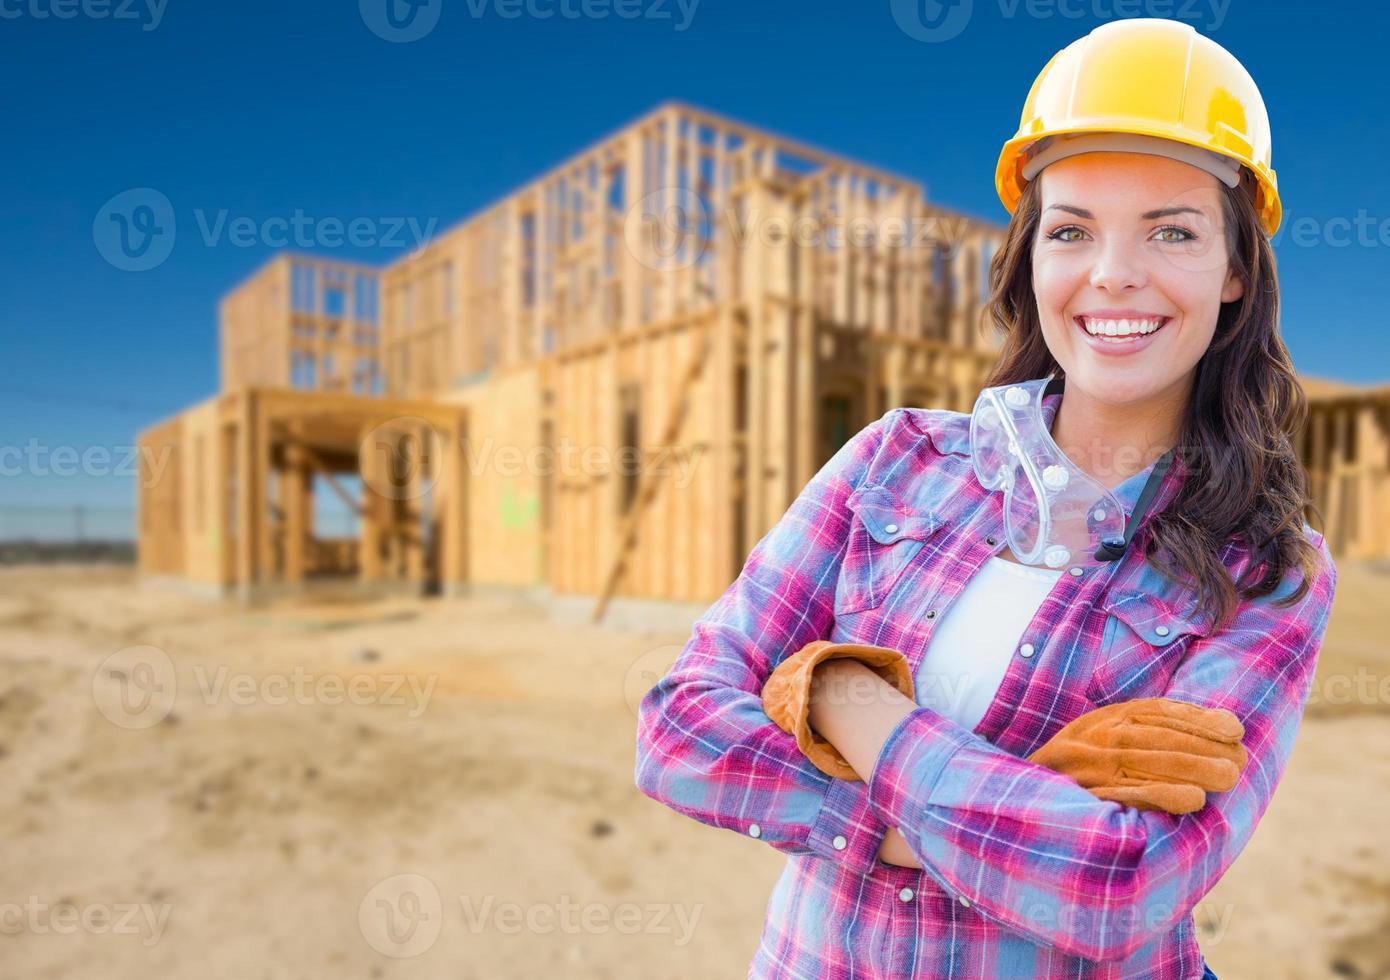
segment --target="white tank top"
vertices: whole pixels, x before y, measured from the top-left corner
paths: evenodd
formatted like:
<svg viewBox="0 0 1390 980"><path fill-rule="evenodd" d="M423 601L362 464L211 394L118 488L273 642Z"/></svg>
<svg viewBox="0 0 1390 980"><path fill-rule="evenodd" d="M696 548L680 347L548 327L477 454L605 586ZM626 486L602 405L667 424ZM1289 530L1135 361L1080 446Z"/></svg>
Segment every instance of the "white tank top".
<svg viewBox="0 0 1390 980"><path fill-rule="evenodd" d="M1017 650L1024 631L1063 570L1020 565L992 555L970 580L939 624L914 679L916 701L972 731L987 711Z"/></svg>

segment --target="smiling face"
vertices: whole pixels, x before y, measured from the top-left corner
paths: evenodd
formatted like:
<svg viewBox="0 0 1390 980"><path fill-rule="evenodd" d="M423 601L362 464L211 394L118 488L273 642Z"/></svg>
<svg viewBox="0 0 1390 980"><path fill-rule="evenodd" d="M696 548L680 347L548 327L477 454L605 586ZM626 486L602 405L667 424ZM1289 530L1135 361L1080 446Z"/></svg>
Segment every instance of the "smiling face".
<svg viewBox="0 0 1390 980"><path fill-rule="evenodd" d="M1044 340L1066 376L1068 393L1080 389L1088 399L1117 408L1184 404L1198 363L1212 341L1221 303L1239 299L1244 288L1231 267L1220 182L1213 175L1183 162L1149 154L1090 151L1049 164L1039 175L1040 220L1032 254L1033 283Z"/></svg>

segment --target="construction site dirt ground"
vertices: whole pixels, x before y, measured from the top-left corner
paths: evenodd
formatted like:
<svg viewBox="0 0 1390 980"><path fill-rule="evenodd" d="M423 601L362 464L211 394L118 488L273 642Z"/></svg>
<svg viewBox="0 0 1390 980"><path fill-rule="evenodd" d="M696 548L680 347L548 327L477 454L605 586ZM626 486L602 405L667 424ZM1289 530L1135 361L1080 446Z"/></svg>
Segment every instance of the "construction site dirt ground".
<svg viewBox="0 0 1390 980"><path fill-rule="evenodd" d="M743 977L759 938L766 899L785 858L763 843L698 824L645 797L633 785L636 704L688 638L688 621L660 633L620 633L584 624L559 624L518 598L299 602L250 611L140 584L119 566L0 568L0 963L9 978L192 978ZM1340 562L1338 592L1312 703L1276 799L1243 856L1195 911L1206 959L1222 978L1390 977L1390 603L1390 575Z"/></svg>

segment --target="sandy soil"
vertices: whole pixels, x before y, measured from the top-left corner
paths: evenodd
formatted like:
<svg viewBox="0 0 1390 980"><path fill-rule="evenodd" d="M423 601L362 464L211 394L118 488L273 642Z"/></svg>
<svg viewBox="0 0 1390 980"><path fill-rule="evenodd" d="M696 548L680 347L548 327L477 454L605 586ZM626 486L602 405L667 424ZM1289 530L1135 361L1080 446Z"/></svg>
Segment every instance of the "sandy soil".
<svg viewBox="0 0 1390 980"><path fill-rule="evenodd" d="M642 692L671 662L688 634L688 622L663 633L625 633L550 621L535 609L510 599L296 603L251 613L158 589L140 588L124 569L0 568L0 889L0 977L8 978L629 977L742 978L760 933L764 903L784 858L763 844L687 820L649 800L632 786L635 710ZM1321 685L1276 800L1244 856L1197 910L1207 961L1225 978L1390 977L1390 836L1382 832L1390 796L1390 696L1356 697L1390 675L1386 575L1341 565L1339 593L1320 670Z"/></svg>

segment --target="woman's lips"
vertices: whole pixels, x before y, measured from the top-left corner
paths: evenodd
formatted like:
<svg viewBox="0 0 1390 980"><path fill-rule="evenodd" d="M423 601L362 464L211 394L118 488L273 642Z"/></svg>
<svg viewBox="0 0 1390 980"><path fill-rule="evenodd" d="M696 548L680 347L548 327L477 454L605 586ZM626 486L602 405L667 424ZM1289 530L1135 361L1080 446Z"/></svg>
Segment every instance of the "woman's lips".
<svg viewBox="0 0 1390 980"><path fill-rule="evenodd" d="M1080 317L1073 317L1073 322L1090 347L1098 353L1107 356L1123 356L1139 352L1152 344L1154 340L1173 318L1165 318L1157 329L1147 334L1131 337L1102 339L1102 337L1090 334L1083 325Z"/></svg>

